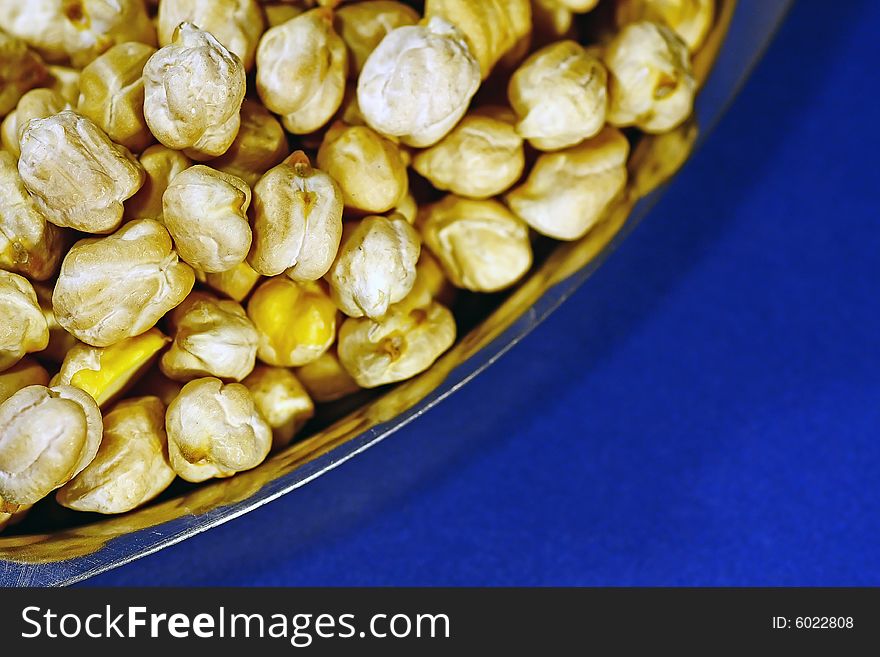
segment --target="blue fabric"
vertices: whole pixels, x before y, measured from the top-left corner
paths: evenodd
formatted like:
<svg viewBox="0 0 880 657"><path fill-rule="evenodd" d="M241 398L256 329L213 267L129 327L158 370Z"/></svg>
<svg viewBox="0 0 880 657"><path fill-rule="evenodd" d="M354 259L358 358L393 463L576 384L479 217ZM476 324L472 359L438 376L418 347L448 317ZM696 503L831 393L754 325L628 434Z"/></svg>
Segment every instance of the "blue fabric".
<svg viewBox="0 0 880 657"><path fill-rule="evenodd" d="M880 585L880 235L877 122L880 3L869 0L834 3L801 0L738 101L653 214L572 300L492 369L438 408L379 446L301 490L205 534L92 580L93 584L378 585Z"/></svg>

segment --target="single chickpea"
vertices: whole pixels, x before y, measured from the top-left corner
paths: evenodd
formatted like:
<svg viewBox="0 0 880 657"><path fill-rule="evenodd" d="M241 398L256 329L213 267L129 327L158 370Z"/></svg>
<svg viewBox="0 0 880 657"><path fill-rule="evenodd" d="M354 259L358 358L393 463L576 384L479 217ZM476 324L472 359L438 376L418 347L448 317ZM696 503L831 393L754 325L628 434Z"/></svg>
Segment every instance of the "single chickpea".
<svg viewBox="0 0 880 657"><path fill-rule="evenodd" d="M99 347L107 346L147 331L166 313L181 303L193 287L195 279L192 268L179 260L167 230L155 220L145 219L129 222L112 235L100 238L82 240L74 244L64 259L53 294L53 308L58 323L66 330L85 343Z"/></svg>
<svg viewBox="0 0 880 657"><path fill-rule="evenodd" d="M72 228L84 232L103 234L114 231L121 223L124 208L123 203L140 189L145 179L145 171L127 149L112 142L103 131L90 120L69 110L44 119L31 119L21 135L21 156L17 165L22 181L46 219L58 226Z"/></svg>
<svg viewBox="0 0 880 657"><path fill-rule="evenodd" d="M247 261L260 274L270 276L286 273L291 279L298 281L318 280L328 271L338 251L342 232L343 195L336 181L324 171L312 168L308 159L300 150L280 164L267 172L254 187L253 230L255 239Z"/></svg>
<svg viewBox="0 0 880 657"><path fill-rule="evenodd" d="M114 46L93 61L83 69L80 78L80 92L77 108L78 113L90 119L108 135L111 140L135 152L141 152L154 141L144 117L144 88L142 76L145 63L157 50L151 46L135 42L128 42Z"/></svg>
<svg viewBox="0 0 880 657"><path fill-rule="evenodd" d="M367 214L382 213L392 209L406 195L408 188L407 165L398 145L386 139L367 126L348 126L338 122L327 131L317 155L318 166L337 181L343 194L345 206L354 211Z"/></svg>
<svg viewBox="0 0 880 657"><path fill-rule="evenodd" d="M47 69L49 73L49 81L48 88L56 92L67 102L73 106L78 103L80 91L79 85L81 73L81 69L58 65L49 65Z"/></svg>
<svg viewBox="0 0 880 657"><path fill-rule="evenodd" d="M79 511L116 514L132 510L152 500L169 486L177 475L169 464L164 405L155 395L122 401L103 417L103 437L97 453L91 463L56 493L56 499L62 506Z"/></svg>
<svg viewBox="0 0 880 657"><path fill-rule="evenodd" d="M26 387L34 385L48 386L50 376L47 370L35 360L29 357L24 357L14 366L0 373L0 405L15 393Z"/></svg>
<svg viewBox="0 0 880 657"><path fill-rule="evenodd" d="M145 182L139 191L125 203L125 217L129 219L139 219L150 218L164 223L163 196L171 181L179 174L192 166L192 161L180 151L170 149L160 144L156 144L143 151L138 160L146 173Z"/></svg>
<svg viewBox="0 0 880 657"><path fill-rule="evenodd" d="M267 364L283 367L302 366L316 359L330 348L336 336L337 309L318 283L297 283L285 277L276 277L266 281L257 288L247 304L247 313L259 333L258 358Z"/></svg>
<svg viewBox="0 0 880 657"><path fill-rule="evenodd" d="M606 127L599 135L572 148L540 156L526 181L507 195L506 200L511 210L537 231L552 238L563 240L574 240L583 236L602 216L611 203L624 188L627 178L626 163L630 147L625 137L616 128Z"/></svg>
<svg viewBox="0 0 880 657"><path fill-rule="evenodd" d="M264 107L258 102L246 99L242 105L241 116L241 125L238 135L224 155L211 161L210 165L216 169L237 176L253 187L264 173L277 165L290 154L287 136L280 122Z"/></svg>
<svg viewBox="0 0 880 657"><path fill-rule="evenodd" d="M528 226L499 202L492 200L472 200L450 195L439 202L423 208L418 221L425 244L441 262L445 272L454 285L477 292L495 292L511 286L527 272L533 262Z"/></svg>
<svg viewBox="0 0 880 657"><path fill-rule="evenodd" d="M331 295L338 308L351 317L381 318L388 310L389 306L405 298L415 284L416 266L421 248L419 236L415 229L400 215L387 216L370 216L358 222L350 222L345 225L339 253L327 276L331 291Z"/></svg>
<svg viewBox="0 0 880 657"><path fill-rule="evenodd" d="M516 117L510 109L496 106L482 108L468 113L456 127L437 144L426 150L417 153L413 160L413 168L440 190L446 190L462 196L481 199L496 196L511 187L522 175L525 165L523 139L514 127Z"/></svg>
<svg viewBox="0 0 880 657"><path fill-rule="evenodd" d="M24 41L8 35L0 30L0 118L4 117L15 108L22 96L28 91L44 82L48 76L48 72L39 56L28 48Z"/></svg>
<svg viewBox="0 0 880 657"><path fill-rule="evenodd" d="M401 26L414 25L421 19L418 12L408 5L392 0L369 0L342 6L335 13L335 27L348 48L350 65L349 76L355 80L360 73L369 55L389 32Z"/></svg>
<svg viewBox="0 0 880 657"><path fill-rule="evenodd" d="M260 365L242 382L250 391L257 409L272 429L273 437L273 449L281 449L289 444L305 423L314 416L315 409L314 404L303 386L290 369Z"/></svg>
<svg viewBox="0 0 880 657"><path fill-rule="evenodd" d="M170 182L163 196L163 209L164 223L173 237L178 252L184 261L201 271L213 273L229 270L244 261L251 247L252 236L246 213L251 201L251 191L247 184L239 178L202 165L197 165L183 171Z"/></svg>
<svg viewBox="0 0 880 657"><path fill-rule="evenodd" d="M237 56L231 53L211 34L190 23L182 23L177 29L172 43L163 47L147 61L143 73L145 94L144 115L152 134L166 147L184 151L192 159L207 160L224 154L237 136L240 125L240 111L246 90L245 70Z"/></svg>
<svg viewBox="0 0 880 657"><path fill-rule="evenodd" d="M229 477L236 473L254 468L266 458L272 445L272 431L255 406L252 395L244 385L236 383L224 384L218 379L209 377L188 382L169 406L166 415L166 426L170 463L177 474L187 481L198 482L214 477Z"/></svg>
<svg viewBox="0 0 880 657"><path fill-rule="evenodd" d="M617 0L615 18L619 28L629 23L644 20L667 24L685 43L691 52L697 51L704 42L714 21L715 5L714 0Z"/></svg>
<svg viewBox="0 0 880 657"><path fill-rule="evenodd" d="M212 273L206 273L196 270L196 278L213 290L231 299L240 303L246 298L261 279L261 275L254 270L247 262L243 262L233 268L224 272Z"/></svg>
<svg viewBox="0 0 880 657"><path fill-rule="evenodd" d="M400 27L391 31L368 57L358 81L358 104L368 125L384 136L399 139L406 144L418 148L431 146L448 134L465 113L480 84L480 68L461 31L446 20L435 16L424 24Z"/></svg>
<svg viewBox="0 0 880 657"><path fill-rule="evenodd" d="M677 35L664 25L643 21L625 25L604 50L603 58L609 74L609 95L608 122L617 127L635 126L649 133L661 133L673 129L684 122L692 111L696 85L687 48Z"/></svg>
<svg viewBox="0 0 880 657"><path fill-rule="evenodd" d="M0 316L3 320L0 324L0 372L10 368L20 361L25 354L40 351L47 346L49 337L48 326L41 310L33 287L29 281L20 275L0 270Z"/></svg>
<svg viewBox="0 0 880 657"><path fill-rule="evenodd" d="M15 109L6 116L0 127L0 138L4 148L15 157L16 161L20 156L21 151L20 146L21 136L29 121L36 118L43 119L54 115L66 109L72 109L73 105L58 92L47 88L38 88L24 94Z"/></svg>
<svg viewBox="0 0 880 657"><path fill-rule="evenodd" d="M341 365L335 349L330 349L314 361L296 369L296 374L310 396L315 402L322 403L335 401L359 391L361 388Z"/></svg>
<svg viewBox="0 0 880 657"><path fill-rule="evenodd" d="M76 476L94 459L102 439L102 427L101 414L93 399L85 392L70 386L47 387L35 384L19 390L0 405L0 495L5 505L27 505L35 503Z"/></svg>

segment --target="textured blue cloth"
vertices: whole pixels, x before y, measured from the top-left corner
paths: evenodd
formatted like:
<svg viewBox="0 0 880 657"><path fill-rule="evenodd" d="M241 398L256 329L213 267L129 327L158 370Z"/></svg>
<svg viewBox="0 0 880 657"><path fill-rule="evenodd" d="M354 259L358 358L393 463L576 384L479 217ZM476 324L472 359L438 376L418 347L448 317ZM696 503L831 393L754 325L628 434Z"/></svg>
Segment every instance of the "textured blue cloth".
<svg viewBox="0 0 880 657"><path fill-rule="evenodd" d="M380 445L307 487L210 532L92 580L94 584L363 585L841 585L880 584L880 187L877 128L880 2L801 0L738 101L650 218L561 310L495 366L437 409Z"/></svg>

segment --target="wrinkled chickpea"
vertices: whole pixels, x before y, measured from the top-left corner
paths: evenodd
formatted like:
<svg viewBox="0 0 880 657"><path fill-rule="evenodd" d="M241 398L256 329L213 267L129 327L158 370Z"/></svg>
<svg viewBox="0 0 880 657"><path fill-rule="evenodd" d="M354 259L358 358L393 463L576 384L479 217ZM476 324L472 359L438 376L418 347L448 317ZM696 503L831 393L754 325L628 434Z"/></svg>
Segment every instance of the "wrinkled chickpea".
<svg viewBox="0 0 880 657"><path fill-rule="evenodd" d="M344 95L348 63L347 49L343 41L333 28L333 16L331 11L320 8L309 11L265 32L257 49L257 74L256 83L259 96L267 108L283 117L282 121L286 129L295 134L307 134L315 131L327 123L340 106Z"/></svg>
<svg viewBox="0 0 880 657"><path fill-rule="evenodd" d="M314 361L296 369L296 374L310 396L315 402L322 403L335 401L361 390L361 388L341 365L335 349L330 349Z"/></svg>
<svg viewBox="0 0 880 657"><path fill-rule="evenodd" d="M143 71L145 96L144 115L151 132L165 147L185 151L191 159L202 160L214 158L226 152L238 134L240 123L240 110L246 91L245 71L240 59L230 52L211 34L190 23L182 23L176 30L172 43L163 47L148 60Z"/></svg>
<svg viewBox="0 0 880 657"><path fill-rule="evenodd" d="M333 344L336 334L337 308L318 283L297 283L285 277L276 277L266 281L255 290L247 305L247 313L258 331L258 358L267 364L284 367L302 366L320 357Z"/></svg>
<svg viewBox="0 0 880 657"><path fill-rule="evenodd" d="M160 144L156 144L143 151L139 158L139 162L145 171L145 182L139 191L125 203L125 217L129 219L137 219L148 218L164 223L163 196L171 181L180 173L192 166L192 161L180 151L170 149Z"/></svg>
<svg viewBox="0 0 880 657"><path fill-rule="evenodd" d="M607 101L607 74L601 61L574 41L567 40L554 43L532 54L512 76L508 88L508 97L519 118L516 128L518 133L538 150L556 150L572 146L597 134L605 124Z"/></svg>
<svg viewBox="0 0 880 657"><path fill-rule="evenodd" d="M358 82L358 101L361 112L370 127L389 138L398 138L406 144L420 148L431 146L448 134L465 113L480 84L480 68L461 31L446 20L434 16L425 24L400 27L390 32L366 60Z"/></svg>
<svg viewBox="0 0 880 657"><path fill-rule="evenodd" d="M159 44L165 46L173 42L175 29L183 22L189 22L210 33L231 52L238 56L247 71L253 67L256 48L260 37L264 30L263 14L256 0L163 0L159 4L157 24Z"/></svg>
<svg viewBox="0 0 880 657"><path fill-rule="evenodd" d="M103 417L103 437L97 453L91 463L56 493L56 500L63 506L74 510L110 514L124 513L147 503L167 488L177 475L169 464L167 452L167 438L165 430L165 406L156 396L150 396L123 400Z"/></svg>
<svg viewBox="0 0 880 657"><path fill-rule="evenodd" d="M420 239L414 228L399 214L390 217L370 216L360 221L347 223L344 228L343 236L338 255L327 275L332 297L338 308L351 317L381 318L388 310L389 306L404 299L413 287L420 250Z"/></svg>
<svg viewBox="0 0 880 657"><path fill-rule="evenodd" d="M447 190L459 195L479 199L488 198L504 192L520 178L525 166L523 139L514 128L515 116L509 108L495 106L482 108L468 113L456 127L439 143L426 150L419 152L413 159L413 168L440 190Z"/></svg>
<svg viewBox="0 0 880 657"><path fill-rule="evenodd" d="M202 271L213 273L229 270L244 261L251 247L252 236L246 213L251 201L251 191L248 185L238 177L221 172L204 165L196 165L178 174L169 184L163 196L163 209L164 223L174 240L179 255L185 262Z"/></svg>
<svg viewBox="0 0 880 657"><path fill-rule="evenodd" d="M30 120L36 118L46 118L54 115L66 109L72 109L73 105L69 102L58 92L48 88L39 88L27 92L21 99L15 109L7 115L0 127L0 138L5 149L9 151L17 160L20 156L21 151L20 147L21 135Z"/></svg>
<svg viewBox="0 0 880 657"><path fill-rule="evenodd" d="M128 42L114 46L98 57L82 70L79 83L80 87L77 109L78 113L90 119L108 135L111 140L135 152L141 152L154 141L144 117L144 88L142 76L145 63L157 50L151 46L135 42Z"/></svg>
<svg viewBox="0 0 880 657"><path fill-rule="evenodd" d="M299 150L279 165L265 173L254 188L253 228L254 238L248 261L255 271L268 277L284 273L295 281L318 280L328 271L338 251L342 232L343 196L337 182L325 172L311 167L309 159Z"/></svg>
<svg viewBox="0 0 880 657"><path fill-rule="evenodd" d="M539 233L561 240L574 240L583 236L601 217L610 204L624 188L627 177L626 163L630 147L625 137L616 128L606 127L599 135L572 148L542 155L537 161L526 182L508 194L505 199L511 210Z"/></svg>
<svg viewBox="0 0 880 657"><path fill-rule="evenodd" d="M24 41L8 35L0 30L0 118L4 117L15 108L23 94L44 82L48 74L47 70L40 58L28 48Z"/></svg>
<svg viewBox="0 0 880 657"><path fill-rule="evenodd" d="M40 351L47 346L49 337L48 326L41 310L33 287L29 281L20 275L0 270L0 339L0 372L10 368L20 361L25 354Z"/></svg>
<svg viewBox="0 0 880 657"><path fill-rule="evenodd" d="M72 247L64 259L53 295L53 306L57 321L66 330L85 343L99 347L107 346L149 330L164 315L183 301L194 285L195 277L192 268L178 259L168 232L160 223L150 219L130 221L114 234L102 238L81 240Z"/></svg>
<svg viewBox="0 0 880 657"><path fill-rule="evenodd" d="M305 423L314 416L314 404L303 386L290 369L260 365L242 382L250 391L257 409L272 429L273 437L273 449L280 449L288 445Z"/></svg>
<svg viewBox="0 0 880 657"><path fill-rule="evenodd" d="M166 426L170 463L175 472L186 481L199 482L214 477L228 477L257 466L267 457L272 444L272 431L257 409L249 391L244 385L236 383L224 384L218 379L209 377L188 382L169 406L166 415Z"/></svg>
<svg viewBox="0 0 880 657"><path fill-rule="evenodd" d="M70 227L80 231L99 234L112 232L120 225L124 211L123 203L141 188L146 173L128 149L113 143L102 130L90 120L69 110L44 119L31 119L21 135L21 154L18 164L21 179L47 220L61 227Z"/></svg>
<svg viewBox="0 0 880 657"><path fill-rule="evenodd" d="M367 1L350 4L340 7L335 13L335 27L349 49L349 73L351 78L357 78L370 54L390 31L399 27L418 23L420 16L412 7L394 0L367 0Z"/></svg>
<svg viewBox="0 0 880 657"><path fill-rule="evenodd" d="M48 88L56 92L66 101L74 106L78 101L80 91L79 84L81 73L80 69L57 65L51 65L47 67L49 74L49 81Z"/></svg>
<svg viewBox="0 0 880 657"><path fill-rule="evenodd" d="M647 20L668 25L685 43L691 52L697 51L703 43L714 21L715 0L617 0L615 17L618 27L641 20Z"/></svg>
<svg viewBox="0 0 880 657"><path fill-rule="evenodd" d="M325 135L317 156L318 166L339 183L346 208L365 214L382 213L392 209L406 195L408 188L407 165L399 147L367 126L348 126L339 122L330 128Z"/></svg>
<svg viewBox="0 0 880 657"><path fill-rule="evenodd" d="M261 279L261 275L251 268L247 262L243 262L235 267L224 272L214 273L206 273L196 270L196 276L198 280L217 292L240 303L246 298Z"/></svg>
<svg viewBox="0 0 880 657"><path fill-rule="evenodd" d="M673 129L685 121L692 111L696 85L687 48L677 35L664 25L643 21L626 25L612 40L604 50L603 59L609 74L609 95L608 122L616 127L635 126L649 133L658 133Z"/></svg>
<svg viewBox="0 0 880 657"><path fill-rule="evenodd" d="M0 373L0 405L18 391L26 387L34 385L47 386L49 381L49 373L44 367L30 357L24 357L14 366Z"/></svg>
<svg viewBox="0 0 880 657"><path fill-rule="evenodd" d="M425 207L420 213L418 223L426 245L440 261L446 274L454 285L477 292L495 292L511 286L527 272L533 262L528 227L502 204L492 200L472 200L450 195L439 202Z"/></svg>
<svg viewBox="0 0 880 657"><path fill-rule="evenodd" d="M257 331L240 304L234 301L209 298L202 298L189 305L181 315L173 317L175 331L171 348L161 357L160 370L169 378L179 381L189 381L200 377L212 376L228 381L241 381L254 369L257 349L258 337Z"/></svg>
<svg viewBox="0 0 880 657"><path fill-rule="evenodd" d="M237 137L224 155L211 161L210 164L213 168L238 177L253 187L266 171L277 165L289 155L290 151L285 132L278 120L264 107L258 102L246 99L241 108L241 124Z"/></svg>
<svg viewBox="0 0 880 657"><path fill-rule="evenodd" d="M0 496L6 505L26 505L35 503L77 475L94 459L102 439L102 427L101 414L94 400L86 393L74 387L61 385L49 388L39 385L22 388L0 405Z"/></svg>

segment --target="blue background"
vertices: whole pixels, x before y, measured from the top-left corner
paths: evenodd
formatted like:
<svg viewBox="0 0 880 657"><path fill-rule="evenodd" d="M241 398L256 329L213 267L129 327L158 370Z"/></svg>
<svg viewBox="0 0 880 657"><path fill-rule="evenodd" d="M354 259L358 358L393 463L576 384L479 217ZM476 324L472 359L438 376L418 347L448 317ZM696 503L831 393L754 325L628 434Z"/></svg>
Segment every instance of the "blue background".
<svg viewBox="0 0 880 657"><path fill-rule="evenodd" d="M365 454L309 485L240 519L98 578L91 584L270 585L880 585L880 232L877 122L880 2L801 0L740 98L649 219L565 306L492 369L437 409Z"/></svg>

